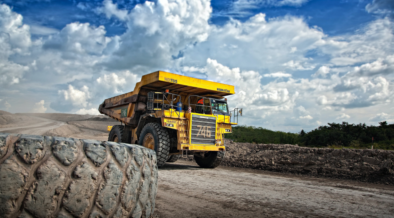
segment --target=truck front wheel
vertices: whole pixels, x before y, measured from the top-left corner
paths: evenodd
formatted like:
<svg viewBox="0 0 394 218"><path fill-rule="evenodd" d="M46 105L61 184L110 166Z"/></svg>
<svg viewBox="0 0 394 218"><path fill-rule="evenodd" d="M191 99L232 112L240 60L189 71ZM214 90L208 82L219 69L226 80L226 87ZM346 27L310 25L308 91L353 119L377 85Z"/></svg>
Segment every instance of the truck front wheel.
<svg viewBox="0 0 394 218"><path fill-rule="evenodd" d="M140 135L138 144L150 149L155 150L157 158L157 165L158 167L162 167L166 162L169 156L170 144L170 138L168 133L167 130L157 123L147 123L143 128Z"/></svg>
<svg viewBox="0 0 394 218"><path fill-rule="evenodd" d="M204 156L196 155L195 153L194 158L195 160L198 165L203 168L215 168L220 165L221 162L224 157L225 152L223 151L210 151L206 153L205 152Z"/></svg>
<svg viewBox="0 0 394 218"><path fill-rule="evenodd" d="M124 126L120 125L116 125L114 126L113 126L109 134L108 141L118 142L119 143L124 142L123 138L124 132Z"/></svg>

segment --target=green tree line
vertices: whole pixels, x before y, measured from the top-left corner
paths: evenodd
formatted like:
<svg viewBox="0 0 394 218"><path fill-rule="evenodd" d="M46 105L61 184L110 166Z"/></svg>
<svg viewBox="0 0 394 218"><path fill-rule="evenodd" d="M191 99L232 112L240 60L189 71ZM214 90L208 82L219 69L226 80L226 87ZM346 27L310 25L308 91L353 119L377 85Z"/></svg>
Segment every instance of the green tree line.
<svg viewBox="0 0 394 218"><path fill-rule="evenodd" d="M372 145L376 148L381 149L394 149L394 124L389 124L385 121L379 123L379 126L368 126L364 123L365 124L350 124L346 122L338 123L330 123L326 126L321 126L307 133L301 131L299 135L299 141L301 145L308 146L322 146L341 147L364 148L371 147Z"/></svg>
<svg viewBox="0 0 394 218"><path fill-rule="evenodd" d="M236 142L262 143L269 144L269 143L274 144L298 144L299 134L289 133L278 131L274 131L262 128L263 127L243 126L236 126L232 128L232 133L228 134L225 134L225 138L231 139Z"/></svg>
<svg viewBox="0 0 394 218"><path fill-rule="evenodd" d="M237 126L233 127L233 133L225 135L225 138L231 139L237 142L262 143L285 144L299 144L300 146L315 147L326 147L339 148L343 147L352 148L369 148L373 145L375 149L394 149L394 124L389 124L385 121L379 123L379 126L368 126L365 124L350 124L346 122L338 123L330 123L326 126L321 126L309 132L303 130L299 133L289 133L278 131L273 131L259 127L245 126Z"/></svg>

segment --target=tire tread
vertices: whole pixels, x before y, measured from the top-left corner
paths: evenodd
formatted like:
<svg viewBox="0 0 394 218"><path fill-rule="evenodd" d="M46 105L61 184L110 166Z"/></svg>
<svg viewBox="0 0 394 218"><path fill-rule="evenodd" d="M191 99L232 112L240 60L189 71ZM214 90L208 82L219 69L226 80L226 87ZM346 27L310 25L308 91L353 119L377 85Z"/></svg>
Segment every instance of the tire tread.
<svg viewBox="0 0 394 218"><path fill-rule="evenodd" d="M0 146L2 151L0 155L6 159L0 163L0 192L3 193L0 199L0 211L1 217L9 218L24 217L95 217L95 215L114 217L131 217L135 215L139 217L148 217L153 215L157 188L157 158L155 152L141 146L128 144L102 141L43 136L6 134L0 134ZM123 202L125 198L135 202ZM12 152L4 157L6 150Z"/></svg>

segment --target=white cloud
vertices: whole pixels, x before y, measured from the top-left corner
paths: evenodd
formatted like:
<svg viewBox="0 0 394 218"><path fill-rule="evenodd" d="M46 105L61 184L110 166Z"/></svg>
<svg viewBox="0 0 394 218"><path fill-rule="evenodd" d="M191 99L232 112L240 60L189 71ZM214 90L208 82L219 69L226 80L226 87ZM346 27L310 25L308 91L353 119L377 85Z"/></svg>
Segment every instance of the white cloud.
<svg viewBox="0 0 394 218"><path fill-rule="evenodd" d="M0 70L1 68L0 75L0 84L2 85L6 85L6 86L15 84L19 83L21 78L22 78L24 73L29 70L29 67L21 65L5 60L0 60ZM0 38L0 42L1 44L1 40Z"/></svg>
<svg viewBox="0 0 394 218"><path fill-rule="evenodd" d="M232 3L230 9L226 12L222 12L218 14L214 14L217 16L224 16L239 17L246 16L252 14L249 10L255 9L263 7L276 7L289 6L298 7L308 2L310 0L237 0Z"/></svg>
<svg viewBox="0 0 394 218"><path fill-rule="evenodd" d="M182 71L185 72L196 72L205 73L206 71L206 69L204 68L199 68L191 66L192 67L187 66L183 66L185 67L182 67Z"/></svg>
<svg viewBox="0 0 394 218"><path fill-rule="evenodd" d="M231 108L244 108L245 114L250 117L256 117L263 118L278 112L289 111L294 107L294 102L298 95L298 92L291 93L285 88L270 86L263 86L259 83L261 78L260 74L254 71L242 71L238 68L230 68L219 63L215 60L207 59L206 72L208 79L229 84L234 84L236 89L236 95L228 97Z"/></svg>
<svg viewBox="0 0 394 218"><path fill-rule="evenodd" d="M237 104L233 107L246 107L246 104L250 106L253 102L259 98L258 94L261 92L261 88L260 81L261 77L258 72L250 71L242 71L238 68L234 68L232 69L219 63L215 60L209 59L208 57L206 64L206 74L209 80L211 80L223 83L235 85L237 94L231 98Z"/></svg>
<svg viewBox="0 0 394 218"><path fill-rule="evenodd" d="M308 115L304 116L301 116L298 118L302 119L306 119L311 120L314 118L312 116Z"/></svg>
<svg viewBox="0 0 394 218"><path fill-rule="evenodd" d="M219 63L215 60L209 58L207 59L206 72L207 76L208 75L209 79L220 82L225 83L229 83L234 84L237 82L242 80L242 77L241 72L239 68L230 69L230 68Z"/></svg>
<svg viewBox="0 0 394 218"><path fill-rule="evenodd" d="M317 103L320 105L326 105L328 102L327 97L323 95L324 96L319 96L317 99Z"/></svg>
<svg viewBox="0 0 394 218"><path fill-rule="evenodd" d="M296 109L296 111L299 113L297 114L304 115L310 113L302 106L298 106Z"/></svg>
<svg viewBox="0 0 394 218"><path fill-rule="evenodd" d="M49 35L54 34L60 32L56 29L47 27L38 25L30 25L30 32L31 34L40 35Z"/></svg>
<svg viewBox="0 0 394 218"><path fill-rule="evenodd" d="M283 64L283 66L285 66L287 68L295 70L310 70L314 68L314 66L303 66L305 65L309 65L306 63L302 63L298 61L290 60L290 61Z"/></svg>
<svg viewBox="0 0 394 218"><path fill-rule="evenodd" d="M373 117L371 117L370 121L377 122L381 122L385 121L390 122L394 122L394 116L392 115L387 114L383 112L384 113L380 113Z"/></svg>
<svg viewBox="0 0 394 218"><path fill-rule="evenodd" d="M127 70L125 71L119 71L112 73L107 73L102 75L98 77L93 81L87 85L83 85L79 89L72 85L68 85L68 89L58 91L58 97L57 101L52 103L51 107L57 110L66 111L74 111L83 108L84 110L100 103L105 99L116 95L132 91L135 85L141 78L137 75ZM94 114L90 112L89 114Z"/></svg>
<svg viewBox="0 0 394 218"><path fill-rule="evenodd" d="M160 0L155 3L147 1L143 4L136 5L134 9L129 12L126 24L128 28L126 32L118 38L113 39L112 45L117 48L112 55L107 61L107 67L111 69L120 70L138 66L146 66L156 68L166 68L171 66L173 59L181 54L184 49L191 46L195 43L201 42L207 39L208 34L210 27L208 23L212 9L208 0L196 0L192 1L174 0Z"/></svg>
<svg viewBox="0 0 394 218"><path fill-rule="evenodd" d="M373 0L372 3L367 4L365 9L368 13L385 14L392 14L394 11L394 2L390 0Z"/></svg>
<svg viewBox="0 0 394 218"><path fill-rule="evenodd" d="M332 105L340 106L345 107L364 107L377 104L383 103L389 101L393 93L393 91L389 89L390 83L386 78L379 76L374 78L360 77L359 78L347 77L342 78L341 83L334 87L335 91L339 92L334 99Z"/></svg>
<svg viewBox="0 0 394 218"><path fill-rule="evenodd" d="M275 105L282 104L290 100L289 91L285 88L283 89L266 89L264 93L260 94L258 94L259 98L256 101L261 105L267 104L270 105Z"/></svg>
<svg viewBox="0 0 394 218"><path fill-rule="evenodd" d="M31 38L29 30L29 26L23 24L23 18L21 15L11 11L11 8L6 5L2 4L0 6L0 74L0 84L8 86L19 83L24 74L29 68L26 66L10 61L10 55L21 54L25 55L29 53L29 49L32 44Z"/></svg>
<svg viewBox="0 0 394 218"><path fill-rule="evenodd" d="M276 78L285 77L291 77L291 74L280 72L274 72L276 73L264 74L263 77L272 77Z"/></svg>
<svg viewBox="0 0 394 218"><path fill-rule="evenodd" d="M274 19L267 21L264 14L257 14L245 22L241 22L237 20L231 20L222 27L212 26L207 40L199 43L195 46L189 47L184 51L184 56L180 62L181 66L189 66L202 67L208 57L215 60L224 65L233 68L237 68L262 72L268 70L268 72L286 72L290 69L309 69L313 67L312 60L303 56L310 50L315 49L324 44L324 34L319 30L309 27L302 19L294 17L283 17ZM292 53L290 51L295 47L298 49ZM276 36L280 35L280 37L271 37Z"/></svg>
<svg viewBox="0 0 394 218"><path fill-rule="evenodd" d="M277 1L275 0L271 0L266 2L270 2L270 4L272 4L276 6L287 6L285 5L292 6L301 6L301 5L306 3L310 0L281 0Z"/></svg>
<svg viewBox="0 0 394 218"><path fill-rule="evenodd" d="M316 72L316 73L311 76L316 77L320 76L325 78L329 73L330 72L330 68L326 66L321 66Z"/></svg>
<svg viewBox="0 0 394 218"><path fill-rule="evenodd" d="M46 49L50 49L62 51L68 58L79 58L80 55L100 55L106 47L107 43L111 40L105 36L106 31L103 26L96 27L92 27L89 23L72 23L67 25L57 34L52 36L45 42L44 47Z"/></svg>
<svg viewBox="0 0 394 218"><path fill-rule="evenodd" d="M75 112L76 114L89 115L98 115L100 114L97 108L92 108L88 109L82 108Z"/></svg>
<svg viewBox="0 0 394 218"><path fill-rule="evenodd" d="M350 117L350 116L344 113L343 113L335 119L339 120L343 119L341 120L345 119L349 119Z"/></svg>
<svg viewBox="0 0 394 218"><path fill-rule="evenodd" d="M62 96L65 102L68 102L74 106L80 107L84 107L88 106L88 101L90 98L89 88L86 85L81 88L81 90L79 90L75 88L71 85L69 85L67 90L59 90L58 92L60 96Z"/></svg>
<svg viewBox="0 0 394 218"><path fill-rule="evenodd" d="M32 108L31 112L34 113L44 113L48 110L47 109L45 106L45 102L46 101L42 100L40 101L34 104L36 105Z"/></svg>
<svg viewBox="0 0 394 218"><path fill-rule="evenodd" d="M80 1L77 5L78 8L84 11L88 9L87 5L85 3L81 2Z"/></svg>
<svg viewBox="0 0 394 218"><path fill-rule="evenodd" d="M394 55L391 55L384 58L379 58L375 61L371 63L367 63L360 66L355 66L353 74L357 74L361 76L366 76L364 75L371 76L381 74L393 74L394 72Z"/></svg>
<svg viewBox="0 0 394 218"><path fill-rule="evenodd" d="M96 13L101 14L101 13L105 14L108 19L109 19L113 16L118 18L118 19L123 21L127 19L128 12L126 10L122 10L118 9L117 4L112 3L112 0L104 0L103 3L103 7L98 8L94 11L96 11ZM84 8L83 4L78 7L83 8Z"/></svg>
<svg viewBox="0 0 394 218"><path fill-rule="evenodd" d="M27 49L31 46L32 42L30 37L29 26L24 24L23 23L23 17L19 14L12 12L11 8L6 5L2 4L0 6L0 32L2 32L1 36L10 47L10 52L23 53L27 52Z"/></svg>
<svg viewBox="0 0 394 218"><path fill-rule="evenodd" d="M365 63L374 61L379 58L384 58L394 53L394 48L391 46L386 46L394 43L394 36L393 32L394 24L387 18L383 19L380 19L373 21L358 31L353 35L348 35L333 37L325 41L321 48L323 52L333 56L329 63L339 66L346 66Z"/></svg>
<svg viewBox="0 0 394 218"><path fill-rule="evenodd" d="M135 74L131 73L130 71L126 70L127 71L123 71L115 73L106 74L96 79L97 84L95 85L95 89L97 93L101 93L104 94L104 92L108 93L119 94L130 91L134 88L135 84L139 81L140 78Z"/></svg>
<svg viewBox="0 0 394 218"><path fill-rule="evenodd" d="M6 101L7 100L1 99L0 100L0 110L9 110L11 108L11 104Z"/></svg>

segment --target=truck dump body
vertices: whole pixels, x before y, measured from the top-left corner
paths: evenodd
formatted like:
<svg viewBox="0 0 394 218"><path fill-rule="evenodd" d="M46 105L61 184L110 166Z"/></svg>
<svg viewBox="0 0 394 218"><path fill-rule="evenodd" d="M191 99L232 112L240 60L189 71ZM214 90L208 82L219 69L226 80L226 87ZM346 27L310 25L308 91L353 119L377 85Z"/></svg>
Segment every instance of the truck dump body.
<svg viewBox="0 0 394 218"><path fill-rule="evenodd" d="M163 90L168 89L172 92L190 93L194 95L209 95L221 97L234 94L234 86L210 81L175 74L162 71L158 71L142 76L141 81L137 83L133 91L131 92L106 99L99 107L99 112L126 124L132 125L136 125L136 121L132 118L133 112L129 110L133 108L128 108L128 112L127 116L123 116L119 113L114 111L121 109L125 106L134 103L141 102L145 102L146 100L147 91L152 90ZM134 108L134 111L135 110L139 108Z"/></svg>
<svg viewBox="0 0 394 218"><path fill-rule="evenodd" d="M104 103L111 103L115 105L122 102L122 100L127 101L134 99L129 97L131 97L139 94L141 88L156 89L168 89L176 91L188 93L192 93L198 95L203 95L210 94L220 96L225 96L235 94L234 90L234 86L215 82L194 78L162 71L158 71L143 76L140 82L137 83L133 91L128 93L106 99Z"/></svg>

